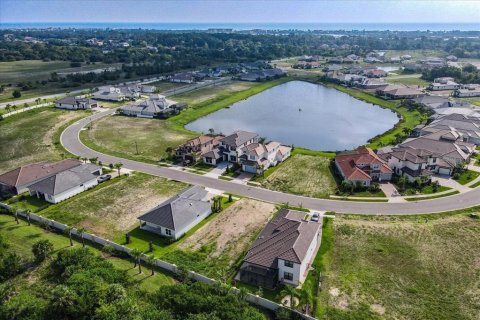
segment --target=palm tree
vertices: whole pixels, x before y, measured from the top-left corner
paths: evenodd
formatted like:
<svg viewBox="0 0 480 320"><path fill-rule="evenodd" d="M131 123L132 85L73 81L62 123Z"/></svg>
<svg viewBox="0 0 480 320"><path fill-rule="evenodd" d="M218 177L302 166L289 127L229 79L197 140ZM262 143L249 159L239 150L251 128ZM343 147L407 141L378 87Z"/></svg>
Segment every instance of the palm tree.
<svg viewBox="0 0 480 320"><path fill-rule="evenodd" d="M65 230L64 228L64 233L68 235L69 237L70 242L70 246L74 246L73 245L72 235L73 227L69 226L66 226Z"/></svg>
<svg viewBox="0 0 480 320"><path fill-rule="evenodd" d="M312 296L311 291L305 290L300 290L299 292L299 296L300 304L304 306L305 306L305 313L308 314L309 314L311 305L314 303L312 303L313 299Z"/></svg>
<svg viewBox="0 0 480 320"><path fill-rule="evenodd" d="M85 228L81 228L77 230L77 234L80 234L81 239L82 243L82 247L85 247L84 233L86 230Z"/></svg>
<svg viewBox="0 0 480 320"><path fill-rule="evenodd" d="M156 260L153 255L148 255L147 257L147 261L151 268L151 276L155 275L154 274L154 271L156 264L155 265Z"/></svg>
<svg viewBox="0 0 480 320"><path fill-rule="evenodd" d="M402 175L399 179L398 182L400 185L403 191L404 189L405 191L406 185L408 182L408 178L406 176Z"/></svg>
<svg viewBox="0 0 480 320"><path fill-rule="evenodd" d="M86 157L82 157L81 160L85 163L86 163L88 159Z"/></svg>
<svg viewBox="0 0 480 320"><path fill-rule="evenodd" d="M118 176L120 176L121 172L121 169L123 165L122 163L115 163L114 166L115 170L116 168L118 172Z"/></svg>
<svg viewBox="0 0 480 320"><path fill-rule="evenodd" d="M281 291L281 295L287 297L289 297L290 301L290 303L289 307L293 309L296 306L294 305L295 301L294 301L299 295L299 294L298 290L294 287L289 285L285 285L284 289Z"/></svg>
<svg viewBox="0 0 480 320"><path fill-rule="evenodd" d="M134 260L134 268L138 265L139 269L139 273L141 273L141 268L140 257L142 256L142 252L138 249L133 249L130 253Z"/></svg>

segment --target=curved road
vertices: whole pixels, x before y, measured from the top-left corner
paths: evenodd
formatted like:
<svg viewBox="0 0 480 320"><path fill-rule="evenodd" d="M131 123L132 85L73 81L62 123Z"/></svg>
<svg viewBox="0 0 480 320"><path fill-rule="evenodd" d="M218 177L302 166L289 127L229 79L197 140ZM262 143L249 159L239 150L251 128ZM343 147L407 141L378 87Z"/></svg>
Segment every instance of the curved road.
<svg viewBox="0 0 480 320"><path fill-rule="evenodd" d="M62 134L60 140L63 146L70 152L78 156L90 158L96 157L104 163L114 163L121 162L125 168L188 183L226 191L226 192L273 203L289 203L295 206L301 205L306 208L317 210L322 210L346 213L365 214L384 214L388 215L411 214L428 213L449 211L471 207L480 204L480 188L475 188L468 192L438 199L415 202L397 203L375 202L359 202L332 200L312 198L278 192L256 187L234 183L227 181L172 169L104 154L86 147L79 139L79 132L91 121L114 114L116 110L112 109L92 115L81 120L68 127Z"/></svg>

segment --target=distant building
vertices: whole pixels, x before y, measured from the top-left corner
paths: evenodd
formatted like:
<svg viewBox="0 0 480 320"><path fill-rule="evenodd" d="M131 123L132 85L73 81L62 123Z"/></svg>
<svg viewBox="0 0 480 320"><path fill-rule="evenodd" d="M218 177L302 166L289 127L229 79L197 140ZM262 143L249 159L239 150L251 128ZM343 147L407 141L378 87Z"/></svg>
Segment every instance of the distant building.
<svg viewBox="0 0 480 320"><path fill-rule="evenodd" d="M455 90L460 88L460 84L456 83L453 78L449 77L442 77L440 78L435 78L433 82L429 85L428 89L434 91L451 90Z"/></svg>
<svg viewBox="0 0 480 320"><path fill-rule="evenodd" d="M81 109L84 110L94 108L98 106L98 102L95 100L86 98L72 97L66 97L57 101L56 100L55 107L57 108L73 110L77 110Z"/></svg>
<svg viewBox="0 0 480 320"><path fill-rule="evenodd" d="M457 88L453 94L453 95L457 97L475 97L480 96L480 84L467 84L465 85L461 85L461 86L458 90Z"/></svg>
<svg viewBox="0 0 480 320"><path fill-rule="evenodd" d="M134 116L144 118L165 118L173 114L177 114L184 105L185 104L179 104L174 101L166 99L164 95L157 94L151 95L148 99L134 104L124 106L119 109L119 113L125 115L130 116Z"/></svg>
<svg viewBox="0 0 480 320"><path fill-rule="evenodd" d="M381 97L385 99L411 99L419 97L424 95L424 93L418 90L401 85L387 85L376 89L376 94Z"/></svg>

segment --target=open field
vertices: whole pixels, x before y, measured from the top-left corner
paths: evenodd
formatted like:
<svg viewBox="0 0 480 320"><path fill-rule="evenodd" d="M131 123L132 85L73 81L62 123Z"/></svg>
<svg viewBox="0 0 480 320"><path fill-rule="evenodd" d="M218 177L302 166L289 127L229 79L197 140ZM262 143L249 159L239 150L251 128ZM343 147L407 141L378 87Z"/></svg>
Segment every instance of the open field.
<svg viewBox="0 0 480 320"><path fill-rule="evenodd" d="M94 122L91 130L82 131L81 136L82 140L88 145L99 151L124 157L145 160L151 162L157 162L168 155L166 149L175 147L196 135L187 131L181 132L174 129L168 121L156 119L146 119L133 117L119 116L109 116ZM135 143L137 144L139 153L137 156Z"/></svg>
<svg viewBox="0 0 480 320"><path fill-rule="evenodd" d="M240 199L202 227L180 244L177 248L191 255L203 260L207 268L223 268L228 270L230 276L233 276L235 271L231 269L237 261L242 259L251 244L255 239L258 234L272 216L275 208L273 204L258 201L250 199Z"/></svg>
<svg viewBox="0 0 480 320"><path fill-rule="evenodd" d="M127 177L115 178L77 196L43 210L39 214L48 218L77 227L82 227L96 235L113 240L116 235L125 233L138 223L137 217L145 213L171 196L185 188L186 184L166 180L166 179L136 172Z"/></svg>
<svg viewBox="0 0 480 320"><path fill-rule="evenodd" d="M330 194L334 193L336 189L336 183L330 168L330 158L319 156L313 156L297 154L288 159L283 163L279 165L278 169L274 171L267 177L260 181L263 187L278 191L314 197L326 197ZM290 204L293 205L300 205L298 204Z"/></svg>
<svg viewBox="0 0 480 320"><path fill-rule="evenodd" d="M384 79L389 83L396 84L403 84L409 86L414 86L414 88L419 87L426 87L431 83L427 81L420 78L422 74L411 74L407 75L399 75L389 76Z"/></svg>
<svg viewBox="0 0 480 320"><path fill-rule="evenodd" d="M154 85L159 93L176 88L187 86L189 84L181 83L177 83L166 81L155 81L157 82L152 82L147 85Z"/></svg>
<svg viewBox="0 0 480 320"><path fill-rule="evenodd" d="M334 219L333 248L326 258L327 263L322 276L318 318L341 319L478 319L480 292L478 284L480 254L477 249L480 245L480 220L470 218L464 214L422 217L347 217Z"/></svg>
<svg viewBox="0 0 480 320"><path fill-rule="evenodd" d="M63 250L69 250L71 247L67 236L47 231L35 225L28 226L26 222L22 220L18 226L12 216L0 215L0 232L13 248L15 248L15 252L20 255L25 259L33 259L31 248L35 242L46 239L52 242L56 253ZM150 271L146 266L142 274L138 274L131 261L109 256L101 253L100 250L90 247L90 249L100 255L101 254L119 270L126 270L135 283L135 287L152 292L158 289L158 286L174 284L175 280L170 276L157 271L154 276L150 276ZM28 271L12 280L17 289L28 285L29 290L41 295L43 286L49 283L45 283L48 270L43 265L38 268L32 268ZM79 248L82 243L75 239L73 248Z"/></svg>
<svg viewBox="0 0 480 320"><path fill-rule="evenodd" d="M71 121L84 117L89 114L84 111L67 111L51 108L40 108L6 118L0 122L0 172L11 170L21 165L34 162L60 160L62 159L62 154L55 145L55 137L58 130L65 124Z"/></svg>
<svg viewBox="0 0 480 320"><path fill-rule="evenodd" d="M385 53L385 57L388 58L404 55L408 55L412 56L412 57L411 61L413 62L420 59L432 56L441 57L443 57L447 55L445 52L436 50L386 50Z"/></svg>
<svg viewBox="0 0 480 320"><path fill-rule="evenodd" d="M234 81L223 84L208 87L192 91L187 93L172 96L169 98L175 101L182 102L186 103L191 106L195 106L204 102L208 100L217 99L221 99L226 98L233 93L246 90L258 85L258 83L254 82Z"/></svg>

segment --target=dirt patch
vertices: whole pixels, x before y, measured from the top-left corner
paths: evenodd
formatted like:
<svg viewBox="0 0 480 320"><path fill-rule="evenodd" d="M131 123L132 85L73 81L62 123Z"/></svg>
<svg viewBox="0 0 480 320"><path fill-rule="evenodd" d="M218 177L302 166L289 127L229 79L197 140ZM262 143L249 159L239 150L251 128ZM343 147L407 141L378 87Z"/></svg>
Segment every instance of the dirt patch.
<svg viewBox="0 0 480 320"><path fill-rule="evenodd" d="M53 142L53 137L59 128L70 121L76 118L80 118L80 115L74 111L70 112L67 112L62 114L58 116L56 121L53 126L49 128L49 129L43 137L42 140L43 144L48 145L46 146L51 146Z"/></svg>
<svg viewBox="0 0 480 320"><path fill-rule="evenodd" d="M385 311L385 309L382 305L378 304L372 304L370 307L373 312L374 310L374 312L379 314L380 315L384 315Z"/></svg>
<svg viewBox="0 0 480 320"><path fill-rule="evenodd" d="M231 258L237 258L240 253L247 249L246 247L251 244L252 239L264 226L272 215L275 208L272 204L249 199L241 199L228 208L214 219L201 228L180 245L180 248L198 250L203 246L214 241L216 244L216 248L211 254L212 257L217 257L226 254Z"/></svg>

